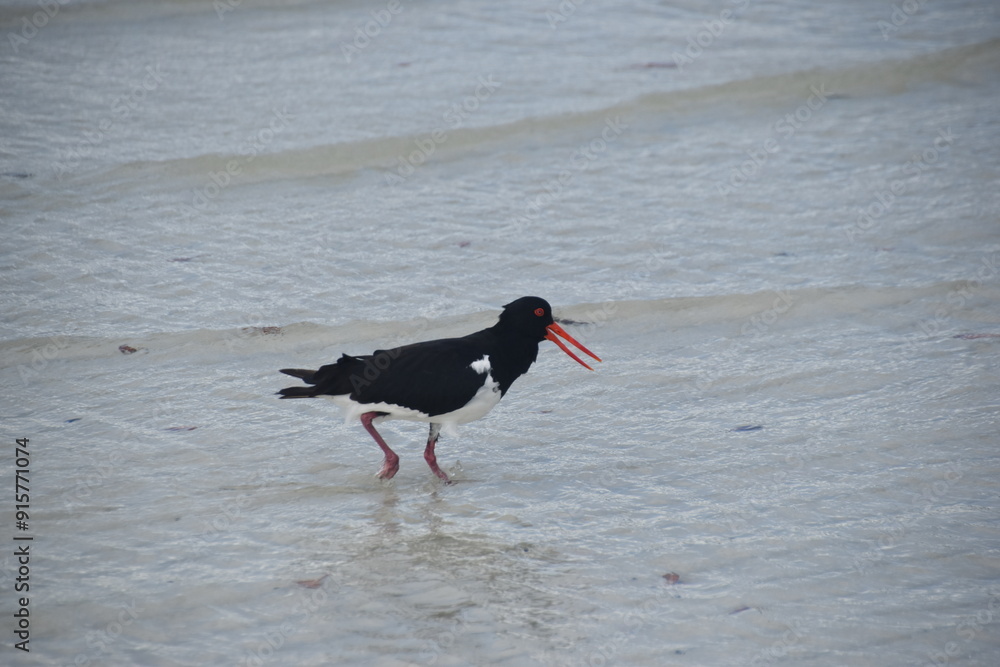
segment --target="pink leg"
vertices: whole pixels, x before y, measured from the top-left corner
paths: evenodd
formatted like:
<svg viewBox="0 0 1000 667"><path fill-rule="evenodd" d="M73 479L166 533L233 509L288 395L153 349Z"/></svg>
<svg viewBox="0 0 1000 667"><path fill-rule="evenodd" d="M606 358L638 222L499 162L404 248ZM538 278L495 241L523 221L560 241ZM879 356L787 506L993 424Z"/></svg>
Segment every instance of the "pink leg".
<svg viewBox="0 0 1000 667"><path fill-rule="evenodd" d="M385 414L378 412L368 412L361 415L361 421L364 427L379 445L385 454L385 458L382 467L376 476L383 479L390 479L397 473L399 466L399 457L395 454L376 430L371 421L376 418Z"/></svg>
<svg viewBox="0 0 1000 667"><path fill-rule="evenodd" d="M425 460L433 472L447 484L452 483L446 473L440 469L437 463L434 450L440 430L440 425L432 423L430 426L430 430L424 456Z"/></svg>

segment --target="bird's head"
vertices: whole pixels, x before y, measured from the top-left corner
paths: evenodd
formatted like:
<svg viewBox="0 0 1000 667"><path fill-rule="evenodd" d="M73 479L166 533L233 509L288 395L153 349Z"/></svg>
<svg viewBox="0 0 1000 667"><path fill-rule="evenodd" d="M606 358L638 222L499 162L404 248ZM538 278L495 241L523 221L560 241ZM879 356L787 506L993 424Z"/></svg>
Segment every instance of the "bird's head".
<svg viewBox="0 0 1000 667"><path fill-rule="evenodd" d="M550 304L540 297L525 296L505 305L499 320L499 325L513 329L537 341L549 340L555 343L567 354L586 368L593 370L588 364L583 361L560 340L561 337L595 360L602 360L571 336L559 325L554 321Z"/></svg>

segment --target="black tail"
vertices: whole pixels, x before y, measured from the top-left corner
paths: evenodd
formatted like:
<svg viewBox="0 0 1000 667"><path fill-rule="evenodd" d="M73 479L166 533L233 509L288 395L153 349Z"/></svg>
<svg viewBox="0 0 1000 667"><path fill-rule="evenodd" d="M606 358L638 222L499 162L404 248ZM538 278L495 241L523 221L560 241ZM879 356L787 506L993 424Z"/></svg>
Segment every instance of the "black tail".
<svg viewBox="0 0 1000 667"><path fill-rule="evenodd" d="M278 392L281 398L300 398L313 397L321 395L350 395L354 389L351 379L361 372L358 367L363 368L363 360L369 357L357 358L344 354L337 362L323 366L316 370L300 369L281 369L280 372L301 379L311 386L305 387L290 387L283 389Z"/></svg>
<svg viewBox="0 0 1000 667"><path fill-rule="evenodd" d="M279 372L295 377L301 378L306 382L310 384L315 384L314 377L317 371L305 369L281 369Z"/></svg>
<svg viewBox="0 0 1000 667"><path fill-rule="evenodd" d="M292 398L299 398L316 397L316 388L312 386L307 387L291 387L285 388L277 392L280 396L281 399Z"/></svg>
<svg viewBox="0 0 1000 667"><path fill-rule="evenodd" d="M288 387L277 392L282 399L289 398L304 398L316 396L316 386L310 386L308 387ZM291 376L300 378L310 384L315 384L314 379L316 371L305 369L281 369L280 372Z"/></svg>

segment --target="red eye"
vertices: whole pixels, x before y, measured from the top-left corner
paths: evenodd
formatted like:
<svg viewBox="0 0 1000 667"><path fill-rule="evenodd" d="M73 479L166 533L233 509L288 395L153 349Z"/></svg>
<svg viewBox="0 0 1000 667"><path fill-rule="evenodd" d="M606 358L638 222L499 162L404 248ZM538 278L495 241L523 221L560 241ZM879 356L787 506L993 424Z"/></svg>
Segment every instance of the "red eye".
<svg viewBox="0 0 1000 667"><path fill-rule="evenodd" d="M533 311L535 315L541 317L545 314L545 310L542 308L537 308Z"/></svg>

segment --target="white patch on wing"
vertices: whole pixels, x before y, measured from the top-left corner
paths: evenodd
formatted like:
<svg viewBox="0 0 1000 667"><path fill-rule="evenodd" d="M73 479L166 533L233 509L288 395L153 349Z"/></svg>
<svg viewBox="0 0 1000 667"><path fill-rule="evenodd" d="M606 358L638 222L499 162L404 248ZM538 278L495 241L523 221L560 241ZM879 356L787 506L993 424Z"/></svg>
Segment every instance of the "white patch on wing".
<svg viewBox="0 0 1000 667"><path fill-rule="evenodd" d="M484 374L488 373L491 369L491 364L488 355L484 355L483 358L473 362L470 366L474 371L480 374Z"/></svg>

